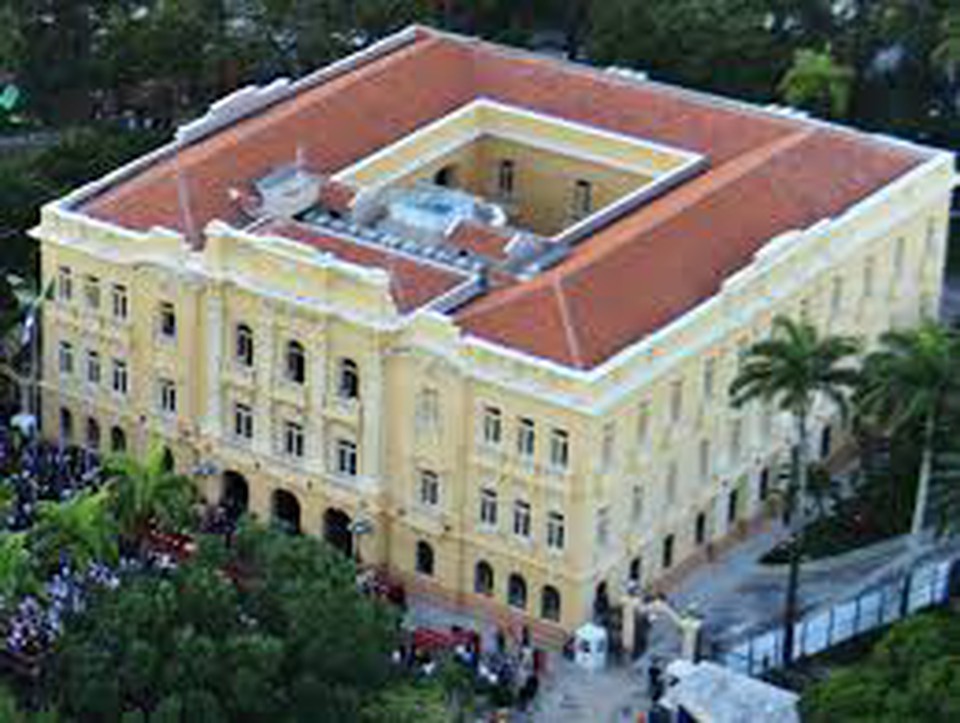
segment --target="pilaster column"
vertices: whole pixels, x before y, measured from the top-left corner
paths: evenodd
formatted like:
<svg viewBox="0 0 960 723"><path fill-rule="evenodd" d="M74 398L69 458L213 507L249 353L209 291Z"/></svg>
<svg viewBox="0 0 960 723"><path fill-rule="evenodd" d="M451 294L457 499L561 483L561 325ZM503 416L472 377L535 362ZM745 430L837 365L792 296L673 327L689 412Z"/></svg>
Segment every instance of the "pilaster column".
<svg viewBox="0 0 960 723"><path fill-rule="evenodd" d="M208 289L205 300L206 332L205 344L207 355L206 399L202 419L203 430L206 435L213 438L221 438L223 431L222 388L221 381L224 340L224 305L220 290L213 286Z"/></svg>

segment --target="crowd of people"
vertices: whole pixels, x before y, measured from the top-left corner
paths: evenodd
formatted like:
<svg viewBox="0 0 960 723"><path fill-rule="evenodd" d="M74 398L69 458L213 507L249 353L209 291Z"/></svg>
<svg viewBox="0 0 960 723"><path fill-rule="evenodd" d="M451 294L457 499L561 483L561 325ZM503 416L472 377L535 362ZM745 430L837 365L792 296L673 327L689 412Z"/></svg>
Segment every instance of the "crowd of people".
<svg viewBox="0 0 960 723"><path fill-rule="evenodd" d="M0 429L0 480L11 488L14 496L7 512L7 529L14 531L28 529L33 523L37 504L42 501L63 501L85 489L98 486L104 481L100 457L89 450L73 447L64 447L41 440L26 441L15 432Z"/></svg>

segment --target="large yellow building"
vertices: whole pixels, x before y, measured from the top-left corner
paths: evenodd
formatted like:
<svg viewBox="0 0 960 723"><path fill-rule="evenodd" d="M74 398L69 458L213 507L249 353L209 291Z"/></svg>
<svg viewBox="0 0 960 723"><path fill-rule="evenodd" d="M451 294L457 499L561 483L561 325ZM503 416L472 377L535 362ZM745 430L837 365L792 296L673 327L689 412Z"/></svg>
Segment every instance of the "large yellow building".
<svg viewBox="0 0 960 723"><path fill-rule="evenodd" d="M96 448L142 450L154 436L164 439L180 470L204 469L205 494L327 539L406 579L414 587L481 610L538 623L540 632L572 628L589 618L598 595L615 599L632 585L651 586L762 512L790 432L783 419L761 406L732 411L726 393L745 346L765 335L775 314L805 315L825 330L874 335L937 309L954 169L951 155L811 120L785 109L759 108L659 84L623 70L590 68L414 27L309 77L239 91L178 132L175 142L45 208L39 228L43 277L57 285L44 319L43 433ZM825 454L834 443L833 409L817 409L815 434Z"/></svg>

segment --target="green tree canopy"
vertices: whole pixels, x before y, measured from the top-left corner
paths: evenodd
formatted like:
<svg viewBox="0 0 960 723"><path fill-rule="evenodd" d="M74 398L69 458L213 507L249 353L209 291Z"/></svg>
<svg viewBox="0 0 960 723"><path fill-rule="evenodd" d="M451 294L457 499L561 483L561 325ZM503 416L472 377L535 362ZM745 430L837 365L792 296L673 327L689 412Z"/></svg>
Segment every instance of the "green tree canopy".
<svg viewBox="0 0 960 723"><path fill-rule="evenodd" d="M960 618L954 613L938 612L909 619L894 626L862 663L832 672L824 682L816 684L806 691L801 701L804 721L811 723L942 723L960 719Z"/></svg>
<svg viewBox="0 0 960 723"><path fill-rule="evenodd" d="M123 715L139 714L152 721L185 719L210 722L255 723L267 720L287 723L358 720L375 694L392 684L388 653L394 644L395 621L389 609L357 592L351 563L322 542L248 526L239 531L234 548L227 551L219 540L203 540L203 551L193 561L166 575L134 575L116 590L100 591L87 611L70 624L56 651L55 686L62 712L77 723L127 723ZM394 719L374 718L369 720L385 723Z"/></svg>

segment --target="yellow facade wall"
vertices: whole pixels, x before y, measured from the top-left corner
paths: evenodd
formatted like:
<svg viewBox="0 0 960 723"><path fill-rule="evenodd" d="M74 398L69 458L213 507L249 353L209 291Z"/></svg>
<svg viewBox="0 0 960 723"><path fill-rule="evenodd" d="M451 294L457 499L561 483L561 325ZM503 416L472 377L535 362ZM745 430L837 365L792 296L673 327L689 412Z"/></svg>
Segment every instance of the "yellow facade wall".
<svg viewBox="0 0 960 723"><path fill-rule="evenodd" d="M913 323L939 301L953 171L943 163L877 195L874 205L819 227L771 243L769 252L715 298L593 373L565 371L461 337L448 319L429 314L401 317L391 301L383 274L304 253L282 243L247 237L220 225L209 229L205 251L191 251L179 240L158 234L122 234L53 206L46 209L40 229L43 282L55 280L62 266L71 269L74 298L50 302L44 314L43 433L58 438L60 409L70 410L80 443L87 417L98 420L105 450L113 425L123 429L133 450L141 453L153 437L167 443L184 472L211 463L217 472L199 480L211 501L221 498L224 473L239 472L249 483L251 512L269 520L276 489L287 490L299 500L302 530L322 536L328 509L373 522L373 532L358 541L363 560L416 578L416 545L427 541L434 551L435 569L427 581L466 605L481 606L473 591L475 566L483 559L495 570L495 589L487 607L532 621L540 620L540 593L547 584L561 592L561 627L569 631L590 618L596 587L605 582L613 600L623 594L632 559L642 559L642 585L653 586L704 551L693 540L697 515L704 512L708 539L717 545L763 508L757 494L762 469L771 469L771 484L788 443L789 427L760 408L731 411L725 394L743 346L764 336L774 315L806 313L823 329L875 337L890 326ZM295 338L306 350L307 378L303 385L292 384L283 376L285 344ZM339 361L353 359L361 376L359 401L343 401L336 392ZM234 358L236 326L249 324L256 344L254 369L243 369ZM291 459L283 450L282 424L293 419L304 425L305 458ZM335 472L337 440L353 441L359 452L359 472L354 478ZM254 410L254 440L240 440L233 434L232 405L239 400ZM549 439L554 427L569 435L569 466L559 471L551 464ZM109 358L127 361L131 387L125 396L108 391ZM520 459L516 442L521 417L533 420L537 440L532 460ZM96 386L82 379L82 356L90 347L100 352L105 380ZM160 414L157 381L163 377L175 381L179 403L176 415ZM502 414L502 441L496 446L483 442L484 408L495 406ZM510 574L522 575L528 589L525 610L509 610L506 585ZM178 335L168 342L158 334L158 310L163 302L174 303ZM546 522L550 511L564 515L564 549L546 547ZM123 283L129 290L129 318L112 317L110 285ZM514 535L512 509L518 500L531 506L531 536ZM480 524L479 509L483 489L497 492L497 526ZM423 504L420 485L422 470L438 475L439 504ZM101 307L91 310L84 302L82 280L91 274L101 281ZM61 375L57 350L62 340L74 345L74 372ZM814 436L835 419L832 409L815 410ZM672 566L664 567L661 553L667 535L675 536ZM739 487L738 520L727 520L729 493ZM709 471L700 470L701 441L709 441ZM703 389L707 359L712 359L713 393ZM435 415L423 413L425 392L435 395ZM739 455L733 455L731 438L739 424ZM606 543L600 540L603 514L607 514ZM523 163L518 163L520 188L524 187Z"/></svg>

